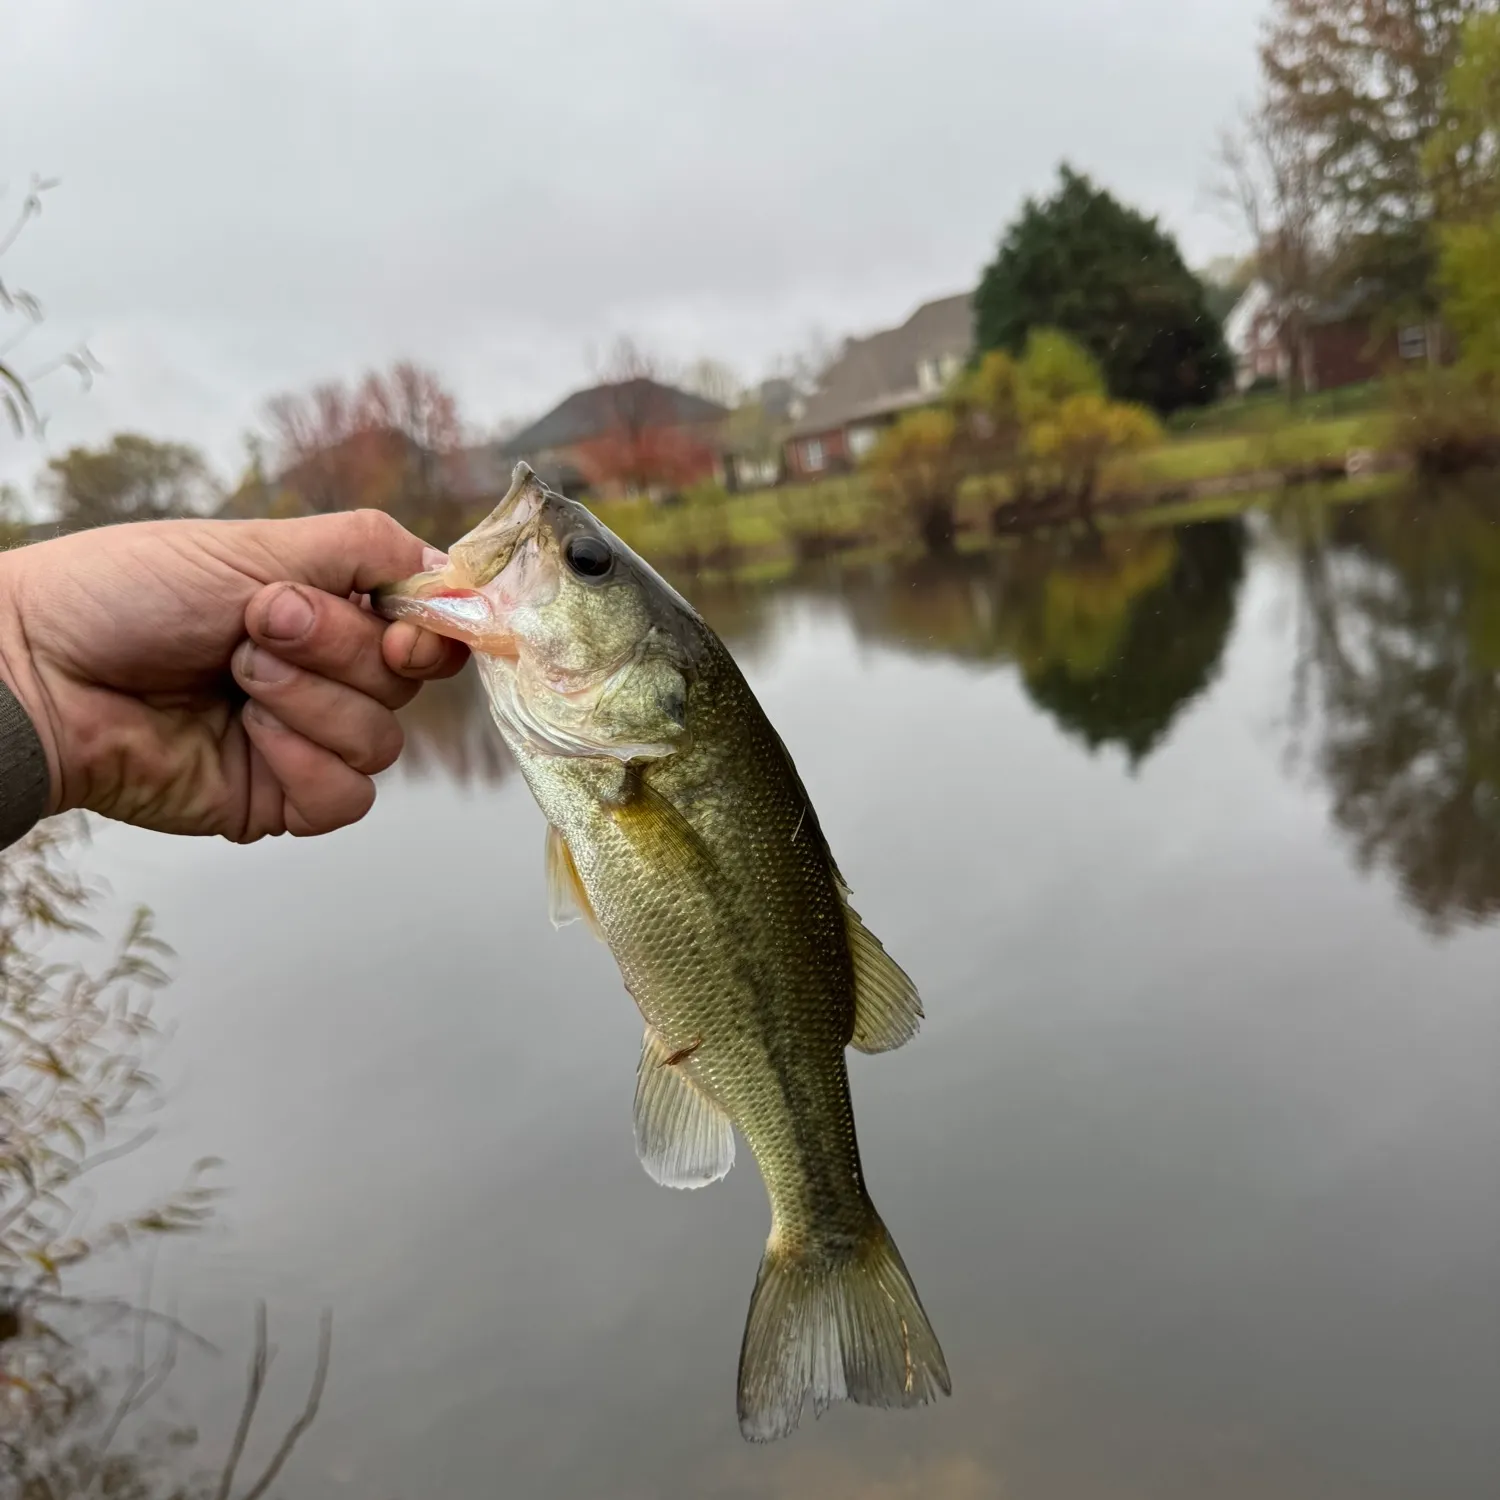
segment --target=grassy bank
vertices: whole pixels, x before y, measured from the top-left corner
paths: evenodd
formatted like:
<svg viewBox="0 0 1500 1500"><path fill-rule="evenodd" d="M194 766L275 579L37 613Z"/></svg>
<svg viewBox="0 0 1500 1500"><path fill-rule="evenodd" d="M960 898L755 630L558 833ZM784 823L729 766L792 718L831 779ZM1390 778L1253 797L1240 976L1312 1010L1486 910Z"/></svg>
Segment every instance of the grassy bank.
<svg viewBox="0 0 1500 1500"><path fill-rule="evenodd" d="M864 475L857 475L730 496L711 490L664 507L645 500L600 503L599 512L608 525L642 556L708 576L775 577L816 556L898 545L909 529L898 505L879 494ZM1209 506L1216 514L1245 505L1244 496L1193 495L1192 488L1238 477L1297 471L1320 464L1340 466L1351 449L1380 445L1379 422L1368 414L1310 415L1272 425L1174 437L1154 449L1109 463L1099 479L1100 504L1107 508L1134 501L1179 512L1185 507ZM960 535L988 533L992 513L1009 500L1005 478L979 476L962 484L955 509Z"/></svg>

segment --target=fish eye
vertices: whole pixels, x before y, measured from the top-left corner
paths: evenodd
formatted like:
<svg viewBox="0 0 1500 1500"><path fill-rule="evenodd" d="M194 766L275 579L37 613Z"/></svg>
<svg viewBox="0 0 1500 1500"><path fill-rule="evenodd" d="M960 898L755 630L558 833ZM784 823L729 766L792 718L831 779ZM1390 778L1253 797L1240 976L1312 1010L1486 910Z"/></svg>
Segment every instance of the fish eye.
<svg viewBox="0 0 1500 1500"><path fill-rule="evenodd" d="M608 574L613 564L613 553L608 544L599 538L587 533L582 533L570 538L565 547L564 554L567 564L575 574L585 579L596 580Z"/></svg>

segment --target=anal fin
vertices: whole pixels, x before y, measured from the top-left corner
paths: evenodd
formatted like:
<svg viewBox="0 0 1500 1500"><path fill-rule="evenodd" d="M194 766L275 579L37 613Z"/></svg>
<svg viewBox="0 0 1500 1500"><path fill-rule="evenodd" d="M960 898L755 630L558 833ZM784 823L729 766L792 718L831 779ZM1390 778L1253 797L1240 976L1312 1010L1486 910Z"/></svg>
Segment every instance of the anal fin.
<svg viewBox="0 0 1500 1500"><path fill-rule="evenodd" d="M679 1064L697 1050L697 1044L673 1052L653 1028L646 1028L638 1070L634 1107L635 1136L638 1155L648 1175L659 1184L680 1188L698 1188L724 1177L733 1165L735 1147L731 1120L693 1081Z"/></svg>

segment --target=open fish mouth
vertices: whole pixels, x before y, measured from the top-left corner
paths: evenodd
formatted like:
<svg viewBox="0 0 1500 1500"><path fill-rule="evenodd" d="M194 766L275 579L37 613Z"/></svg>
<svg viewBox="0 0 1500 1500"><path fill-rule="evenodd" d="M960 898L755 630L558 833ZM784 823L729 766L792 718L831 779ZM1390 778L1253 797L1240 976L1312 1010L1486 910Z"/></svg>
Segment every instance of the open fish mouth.
<svg viewBox="0 0 1500 1500"><path fill-rule="evenodd" d="M372 609L387 620L406 620L469 645L474 650L500 656L514 656L515 642L506 622L510 611L537 586L535 529L548 492L526 463L516 464L508 492L488 516L451 547L443 564L371 591Z"/></svg>

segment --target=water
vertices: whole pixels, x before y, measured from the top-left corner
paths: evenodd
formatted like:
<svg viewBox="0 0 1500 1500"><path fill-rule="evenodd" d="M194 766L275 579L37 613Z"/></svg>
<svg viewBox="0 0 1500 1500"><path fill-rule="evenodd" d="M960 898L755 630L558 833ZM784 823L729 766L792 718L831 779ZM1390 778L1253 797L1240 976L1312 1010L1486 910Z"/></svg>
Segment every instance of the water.
<svg viewBox="0 0 1500 1500"><path fill-rule="evenodd" d="M541 817L503 755L468 675L413 706L411 751L364 825L327 839L235 849L103 828L88 858L122 897L150 902L178 952L159 1139L99 1175L100 1213L160 1190L196 1155L218 1154L227 1195L217 1228L161 1252L153 1294L225 1348L218 1359L186 1350L156 1401L202 1426L194 1463L222 1462L241 1402L254 1300L266 1299L277 1354L242 1473L257 1471L303 1403L321 1307L334 1308L333 1374L279 1490L293 1496L763 1497L1406 1497L1489 1500L1500 1482L1500 836L1500 504L1473 493L1009 547L962 559L819 571L772 589L691 589L728 640L797 761L862 914L921 985L929 1020L906 1050L850 1062L867 1175L947 1350L956 1394L921 1413L833 1412L769 1450L743 1445L733 1415L738 1343L768 1215L748 1154L725 1182L693 1195L656 1188L634 1161L629 1112L641 1026L606 951L576 927L554 933L544 918Z"/></svg>

